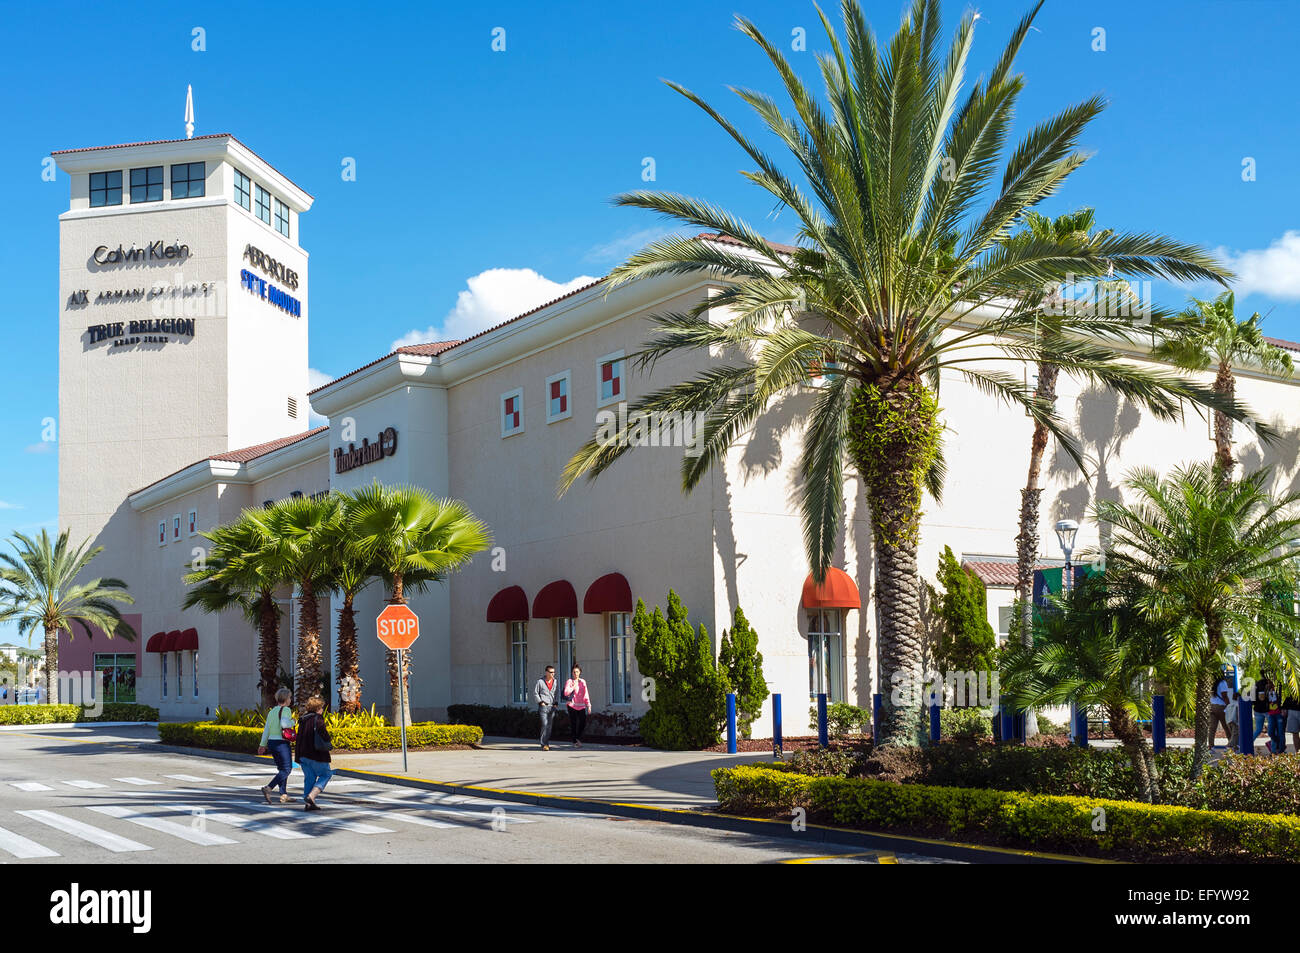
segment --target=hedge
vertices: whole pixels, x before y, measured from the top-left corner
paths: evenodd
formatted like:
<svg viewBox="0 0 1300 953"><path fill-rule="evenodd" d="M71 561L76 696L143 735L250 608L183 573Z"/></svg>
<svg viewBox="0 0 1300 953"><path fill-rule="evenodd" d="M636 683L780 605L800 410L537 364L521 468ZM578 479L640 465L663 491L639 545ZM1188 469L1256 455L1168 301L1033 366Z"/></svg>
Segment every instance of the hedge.
<svg viewBox="0 0 1300 953"><path fill-rule="evenodd" d="M720 807L724 812L780 814L802 806L813 818L866 829L897 828L903 832L942 838L955 838L1090 855L1120 854L1129 859L1218 859L1300 861L1300 818L1172 807L1102 799L897 783L857 778L813 777L756 766L715 769L712 774Z"/></svg>
<svg viewBox="0 0 1300 953"><path fill-rule="evenodd" d="M0 725L20 725L89 722L120 722L133 721L144 722L157 721L159 716L158 709L145 705L121 703L104 703L100 716L92 716L82 706L68 704L50 705L46 704L28 705L0 705Z"/></svg>
<svg viewBox="0 0 1300 953"><path fill-rule="evenodd" d="M536 707L496 706L481 704L453 704L448 706L448 718L458 724L479 726L487 735L537 739L540 734L540 716ZM639 740L639 719L623 712L596 711L589 714L585 734L589 738L599 738L609 741L619 739L631 742ZM569 733L568 714L562 706L555 714L552 729L552 737L562 739Z"/></svg>
<svg viewBox="0 0 1300 953"><path fill-rule="evenodd" d="M259 728L213 724L209 722L159 723L160 742L167 744L231 750L256 753L263 731ZM416 723L407 728L407 743L409 748L455 745L476 745L482 742L483 730L473 726L426 723ZM330 733L334 751L350 751L401 747L400 729L395 727L339 729Z"/></svg>

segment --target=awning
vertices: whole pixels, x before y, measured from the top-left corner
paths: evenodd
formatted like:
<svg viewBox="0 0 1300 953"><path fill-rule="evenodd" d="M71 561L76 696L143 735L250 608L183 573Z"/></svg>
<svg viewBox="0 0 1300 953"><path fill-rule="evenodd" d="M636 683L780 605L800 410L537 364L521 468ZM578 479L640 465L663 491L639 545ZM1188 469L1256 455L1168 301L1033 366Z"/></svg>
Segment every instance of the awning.
<svg viewBox="0 0 1300 953"><path fill-rule="evenodd" d="M529 619L528 600L527 595L520 586L511 586L497 592L490 601L487 608L486 621L491 622L501 622L524 621Z"/></svg>
<svg viewBox="0 0 1300 953"><path fill-rule="evenodd" d="M179 642L181 634L180 630L172 630L167 633L162 643L161 652L168 652L177 651L177 643Z"/></svg>
<svg viewBox="0 0 1300 953"><path fill-rule="evenodd" d="M162 645L166 637L166 632L158 632L150 637L147 642L145 647L145 651L151 653L161 653L163 650Z"/></svg>
<svg viewBox="0 0 1300 953"><path fill-rule="evenodd" d="M198 650L198 636L196 628L189 628L185 630L182 630L175 649L179 651Z"/></svg>
<svg viewBox="0 0 1300 953"><path fill-rule="evenodd" d="M833 608L858 609L862 605L858 589L852 578L841 569L829 568L821 585L816 583L812 574L808 575L803 586L801 605L805 608Z"/></svg>
<svg viewBox="0 0 1300 953"><path fill-rule="evenodd" d="M595 614L606 612L632 612L633 608L630 586L622 574L616 572L604 575L591 584L585 593L583 607L584 613Z"/></svg>
<svg viewBox="0 0 1300 953"><path fill-rule="evenodd" d="M543 587L534 599L532 616L536 618L575 618L578 614L576 592L572 584L565 580L556 580Z"/></svg>

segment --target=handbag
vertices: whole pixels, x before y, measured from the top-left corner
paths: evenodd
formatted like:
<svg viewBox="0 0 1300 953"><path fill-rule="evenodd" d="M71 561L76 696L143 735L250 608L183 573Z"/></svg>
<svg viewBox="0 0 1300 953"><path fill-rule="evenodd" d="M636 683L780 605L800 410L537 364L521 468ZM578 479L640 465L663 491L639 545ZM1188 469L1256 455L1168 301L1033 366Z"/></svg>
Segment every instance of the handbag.
<svg viewBox="0 0 1300 953"><path fill-rule="evenodd" d="M284 740L292 742L296 740L297 734L295 730L292 726L288 727L283 727L283 714L281 714L281 736ZM281 711L286 710L285 706L281 706Z"/></svg>

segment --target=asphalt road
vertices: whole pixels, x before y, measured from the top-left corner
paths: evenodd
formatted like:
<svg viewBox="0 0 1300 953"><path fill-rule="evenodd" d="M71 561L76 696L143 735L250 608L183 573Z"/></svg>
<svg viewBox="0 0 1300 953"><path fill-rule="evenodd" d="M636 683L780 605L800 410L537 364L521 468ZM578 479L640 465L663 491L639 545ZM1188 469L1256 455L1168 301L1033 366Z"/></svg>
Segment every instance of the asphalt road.
<svg viewBox="0 0 1300 953"><path fill-rule="evenodd" d="M734 833L439 793L366 780L334 777L320 800L322 811L309 813L302 810L302 774L296 767L290 781L291 804L265 804L258 790L273 773L247 762L155 752L139 747L139 731L35 729L0 732L0 862L13 864L292 863L509 863L554 862L557 849L579 850L587 863L926 863L938 859Z"/></svg>

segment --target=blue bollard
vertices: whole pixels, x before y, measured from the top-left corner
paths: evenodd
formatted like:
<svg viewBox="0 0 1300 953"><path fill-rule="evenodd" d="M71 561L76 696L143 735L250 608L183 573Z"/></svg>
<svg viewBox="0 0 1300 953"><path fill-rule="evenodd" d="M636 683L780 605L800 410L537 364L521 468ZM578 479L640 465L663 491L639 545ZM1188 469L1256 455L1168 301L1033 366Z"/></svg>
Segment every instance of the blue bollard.
<svg viewBox="0 0 1300 953"><path fill-rule="evenodd" d="M1077 746L1084 748L1088 748L1088 734L1087 711L1086 707L1079 708L1076 716L1075 737Z"/></svg>
<svg viewBox="0 0 1300 953"><path fill-rule="evenodd" d="M1154 694L1152 701L1152 743L1153 753L1158 754L1166 750L1166 699L1164 695Z"/></svg>
<svg viewBox="0 0 1300 953"><path fill-rule="evenodd" d="M872 744L874 749L879 737L883 696L880 692L873 695L872 721Z"/></svg>
<svg viewBox="0 0 1300 953"><path fill-rule="evenodd" d="M772 695L773 701L773 739L774 751L777 753L783 752L782 719L781 696L779 692Z"/></svg>
<svg viewBox="0 0 1300 953"><path fill-rule="evenodd" d="M1238 750L1241 754L1254 755L1253 708L1252 703L1244 697L1238 700L1238 723L1239 729Z"/></svg>
<svg viewBox="0 0 1300 953"><path fill-rule="evenodd" d="M728 692L726 696L727 718L728 754L737 754L737 730L736 695Z"/></svg>
<svg viewBox="0 0 1300 953"><path fill-rule="evenodd" d="M935 743L940 742L941 732L940 706L936 704L930 706L930 742Z"/></svg>
<svg viewBox="0 0 1300 953"><path fill-rule="evenodd" d="M818 693L817 698L818 722L818 736L819 746L823 749L828 747L827 699L826 693Z"/></svg>
<svg viewBox="0 0 1300 953"><path fill-rule="evenodd" d="M1000 696L999 701L1000 725L1000 742L1005 743L1011 743L1014 739L1014 716L1008 704L1008 699L1004 696Z"/></svg>

